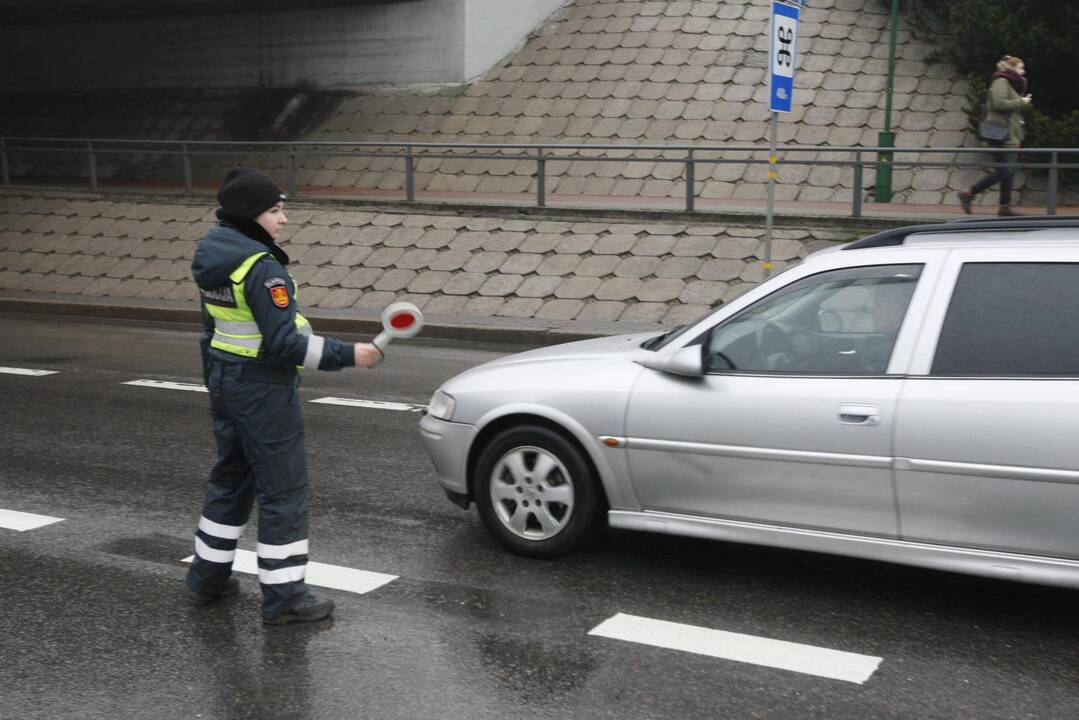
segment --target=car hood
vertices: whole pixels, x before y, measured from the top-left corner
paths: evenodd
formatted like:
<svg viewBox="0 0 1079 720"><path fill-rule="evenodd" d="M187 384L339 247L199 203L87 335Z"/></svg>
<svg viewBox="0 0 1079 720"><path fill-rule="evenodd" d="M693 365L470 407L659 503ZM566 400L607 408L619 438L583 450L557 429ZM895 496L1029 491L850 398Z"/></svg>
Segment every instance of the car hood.
<svg viewBox="0 0 1079 720"><path fill-rule="evenodd" d="M640 354L650 352L640 348L641 342L658 335L663 331L658 331L597 338L566 343L514 354L488 362L474 369L508 365L567 360L577 361L591 359L604 359L616 356L634 357Z"/></svg>
<svg viewBox="0 0 1079 720"><path fill-rule="evenodd" d="M504 407L566 420L566 416L595 417L596 413L611 412L601 426L615 428L623 415L628 390L644 368L633 361L653 353L640 347L641 342L658 335L659 331L652 332L599 338L562 344L510 355L464 371L443 383L441 390L456 399L454 421L469 424L481 424L484 418Z"/></svg>

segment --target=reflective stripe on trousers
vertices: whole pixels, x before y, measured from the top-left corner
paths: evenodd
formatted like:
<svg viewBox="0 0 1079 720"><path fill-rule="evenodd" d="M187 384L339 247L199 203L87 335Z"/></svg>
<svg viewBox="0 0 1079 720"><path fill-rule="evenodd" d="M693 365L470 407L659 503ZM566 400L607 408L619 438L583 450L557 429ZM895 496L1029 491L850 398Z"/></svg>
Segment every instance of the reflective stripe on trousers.
<svg viewBox="0 0 1079 720"><path fill-rule="evenodd" d="M234 526L217 523L204 516L200 518L195 539L195 556L209 562L221 564L231 564L234 560L237 543L244 531L245 525Z"/></svg>
<svg viewBox="0 0 1079 720"><path fill-rule="evenodd" d="M308 539L298 541L282 545L272 545L260 542L257 546L257 551L259 567L259 579L262 584L273 585L300 581L305 578L308 549ZM279 561L290 563L282 567Z"/></svg>

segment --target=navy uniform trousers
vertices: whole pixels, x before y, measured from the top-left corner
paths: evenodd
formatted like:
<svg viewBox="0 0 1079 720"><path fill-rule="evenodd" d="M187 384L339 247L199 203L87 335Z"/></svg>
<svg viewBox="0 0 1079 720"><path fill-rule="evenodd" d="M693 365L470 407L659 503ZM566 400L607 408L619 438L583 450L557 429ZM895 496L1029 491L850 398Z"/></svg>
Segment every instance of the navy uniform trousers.
<svg viewBox="0 0 1079 720"><path fill-rule="evenodd" d="M307 467L302 414L295 373L291 368L269 368L211 358L206 369L218 458L211 474L196 537L196 553L187 577L188 587L195 592L211 592L224 586L230 577L237 544L256 500L258 507L258 571L263 597L263 616L274 617L285 610L290 597L306 592L305 576L308 553Z"/></svg>

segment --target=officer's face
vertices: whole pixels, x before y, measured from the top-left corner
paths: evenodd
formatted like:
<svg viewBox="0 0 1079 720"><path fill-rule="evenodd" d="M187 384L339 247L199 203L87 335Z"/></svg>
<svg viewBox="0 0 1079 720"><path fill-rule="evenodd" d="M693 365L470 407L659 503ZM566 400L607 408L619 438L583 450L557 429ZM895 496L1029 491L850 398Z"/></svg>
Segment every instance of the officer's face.
<svg viewBox="0 0 1079 720"><path fill-rule="evenodd" d="M256 222L276 241L279 237L282 227L287 223L287 219L283 211L283 202L278 202L275 206L265 211L256 218Z"/></svg>

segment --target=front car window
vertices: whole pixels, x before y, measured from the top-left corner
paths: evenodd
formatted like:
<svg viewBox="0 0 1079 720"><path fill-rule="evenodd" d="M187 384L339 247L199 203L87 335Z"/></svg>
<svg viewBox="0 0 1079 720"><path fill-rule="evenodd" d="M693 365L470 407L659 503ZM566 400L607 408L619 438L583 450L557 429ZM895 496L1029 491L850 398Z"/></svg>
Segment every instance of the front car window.
<svg viewBox="0 0 1079 720"><path fill-rule="evenodd" d="M961 269L942 328L931 370L932 375L1031 376L1079 376L1079 263L965 263Z"/></svg>
<svg viewBox="0 0 1079 720"><path fill-rule="evenodd" d="M831 271L804 278L760 300L715 328L707 336L706 364L710 371L842 375L882 375L885 371L922 267L914 264L860 267Z"/></svg>
<svg viewBox="0 0 1079 720"><path fill-rule="evenodd" d="M647 350L655 351L666 347L717 310L723 302L713 307L691 322L686 324L677 326L660 335L651 338L643 343L641 347ZM793 270L798 265L790 264L773 277L778 277ZM691 344L699 344L700 340L697 337Z"/></svg>

